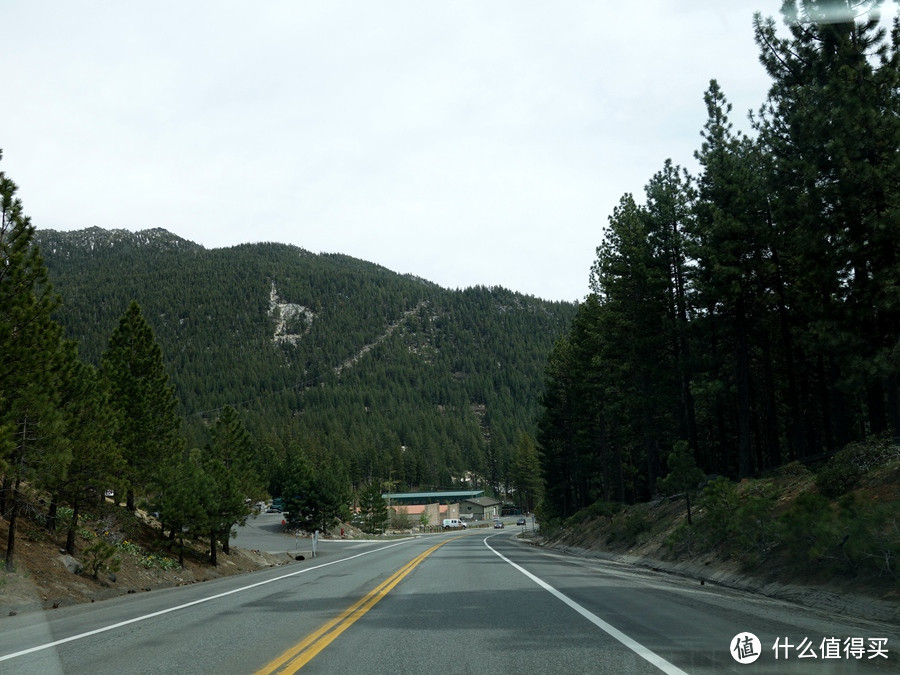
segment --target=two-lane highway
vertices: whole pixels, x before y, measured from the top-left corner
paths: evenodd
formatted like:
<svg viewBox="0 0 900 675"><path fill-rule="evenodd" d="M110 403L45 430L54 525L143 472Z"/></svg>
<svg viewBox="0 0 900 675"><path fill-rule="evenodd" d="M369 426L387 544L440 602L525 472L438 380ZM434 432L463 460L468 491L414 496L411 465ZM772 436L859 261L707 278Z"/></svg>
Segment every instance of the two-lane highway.
<svg viewBox="0 0 900 675"><path fill-rule="evenodd" d="M432 535L395 542L321 542L319 558L256 573L51 612L0 618L0 673L263 673L286 672L357 673L708 673L731 672L775 673L898 672L898 627L824 615L779 602L600 561L592 561L535 549L517 540L518 528ZM748 659L754 644L733 639L744 632L760 638L755 664L741 665L731 654L732 646ZM841 640L836 659L833 640Z"/></svg>

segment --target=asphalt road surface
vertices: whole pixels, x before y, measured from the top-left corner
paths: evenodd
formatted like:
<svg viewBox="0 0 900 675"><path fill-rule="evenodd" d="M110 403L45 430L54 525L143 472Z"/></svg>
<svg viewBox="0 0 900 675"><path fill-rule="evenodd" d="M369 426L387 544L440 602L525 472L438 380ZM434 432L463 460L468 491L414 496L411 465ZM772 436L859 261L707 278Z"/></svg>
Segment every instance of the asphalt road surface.
<svg viewBox="0 0 900 675"><path fill-rule="evenodd" d="M319 557L268 570L180 588L134 595L99 603L0 618L0 673L211 673L355 673L724 673L900 673L899 627L835 616L722 588L596 560L586 560L536 549L518 540L519 527L502 530L479 529L386 542L320 542ZM756 661L745 666L734 656Z"/></svg>

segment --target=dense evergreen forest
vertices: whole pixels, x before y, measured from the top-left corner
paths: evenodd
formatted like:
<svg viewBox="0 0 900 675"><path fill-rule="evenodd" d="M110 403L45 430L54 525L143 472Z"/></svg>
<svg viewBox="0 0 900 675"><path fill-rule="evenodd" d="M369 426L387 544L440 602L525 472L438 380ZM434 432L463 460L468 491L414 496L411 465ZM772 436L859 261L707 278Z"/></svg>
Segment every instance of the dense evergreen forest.
<svg viewBox="0 0 900 675"><path fill-rule="evenodd" d="M86 361L97 364L120 315L136 299L162 350L166 371L170 374L190 445L202 445L209 425L227 404L238 410L247 429L276 460L288 455L287 445L298 444L313 464L340 462L353 485L370 478L396 481L397 487L447 488L467 476L492 490L508 487L510 461L518 433L533 433L547 353L575 314L572 304L547 302L494 287L450 291L419 279L402 276L376 265L340 255L316 255L286 244L251 244L210 251L160 229L136 233L92 229L75 232L38 231L36 237L54 285L64 300L55 315ZM278 475L272 475L272 491L279 491Z"/></svg>
<svg viewBox="0 0 900 675"><path fill-rule="evenodd" d="M173 542L189 532L207 535L213 562L219 541L226 552L231 527L248 516L246 500L284 494L290 498L294 525L319 527L348 514L355 494L370 489L433 489L472 485L534 505L540 490L533 436L547 354L574 317L574 304L548 302L499 288L482 287L453 291L342 255L315 255L293 246L261 243L210 251L161 229L134 233L93 228L77 232L37 231L29 222L12 181L1 173L3 202L0 340L0 451L0 511L10 520L7 565L13 560L16 514L35 511L34 489L49 495L48 527L55 527L58 512L73 541L80 511L113 488L131 509L141 506L157 511Z"/></svg>
<svg viewBox="0 0 900 675"><path fill-rule="evenodd" d="M783 3L784 33L773 20L756 15L754 28L762 65L773 80L767 100L751 118L753 137L734 131L726 95L713 79L704 97L708 115L695 156L701 168L696 176L668 161L648 181L642 201L627 193L614 210L591 273L591 290L568 332L551 353L539 435L547 494L547 515L565 517L599 500L633 502L653 496L670 470L742 478L791 462L827 456L856 439L899 431L900 319L900 24L881 26L877 2L787 2Z"/></svg>
<svg viewBox="0 0 900 675"><path fill-rule="evenodd" d="M727 97L714 79L707 90L696 176L669 160L648 180L642 200L626 193L614 208L590 274L590 293L582 304L552 303L499 288L447 289L349 257L266 243L209 250L161 229L132 233L121 230L34 231L10 179L0 171L0 512L9 521L6 563L11 567L18 514L37 508L23 487L48 495L46 526L62 523L73 537L80 510L113 488L132 509L139 504L156 509L173 542L189 532L208 535L211 555L247 513L246 498L286 494L297 525L317 525L345 515L354 493L372 496L380 489L445 488L464 484L512 494L530 509L543 496L544 516L565 517L600 500L635 503L708 474L749 477L790 462L827 457L853 441L900 430L900 259L900 20L885 29L877 13L881 1L785 0L782 11L786 29L758 15L753 26L762 64L773 81L767 98L751 117L752 136L733 130Z"/></svg>

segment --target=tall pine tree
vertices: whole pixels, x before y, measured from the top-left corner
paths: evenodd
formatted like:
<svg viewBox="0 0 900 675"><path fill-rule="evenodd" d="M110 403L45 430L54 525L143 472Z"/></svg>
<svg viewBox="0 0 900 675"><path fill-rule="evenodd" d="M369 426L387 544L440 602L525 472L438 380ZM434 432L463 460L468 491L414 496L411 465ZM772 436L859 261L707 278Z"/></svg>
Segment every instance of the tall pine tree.
<svg viewBox="0 0 900 675"><path fill-rule="evenodd" d="M155 339L151 328L144 318L137 302L132 301L120 320L101 359L101 372L110 392L110 403L117 415L117 441L127 465L125 480L127 487L127 508L135 510L135 496L154 484L156 470L170 461L182 447L179 433L180 423L174 391L164 367L161 349Z"/></svg>
<svg viewBox="0 0 900 675"><path fill-rule="evenodd" d="M50 315L60 302L53 292L40 252L34 242L34 229L24 214L21 202L16 196L17 185L0 171L0 471L3 475L0 508L9 522L9 527L5 560L7 570L13 569L17 517L24 498L20 488L25 480L36 486L44 486L64 474L70 458L69 449L65 441L59 403L64 361L62 330Z"/></svg>

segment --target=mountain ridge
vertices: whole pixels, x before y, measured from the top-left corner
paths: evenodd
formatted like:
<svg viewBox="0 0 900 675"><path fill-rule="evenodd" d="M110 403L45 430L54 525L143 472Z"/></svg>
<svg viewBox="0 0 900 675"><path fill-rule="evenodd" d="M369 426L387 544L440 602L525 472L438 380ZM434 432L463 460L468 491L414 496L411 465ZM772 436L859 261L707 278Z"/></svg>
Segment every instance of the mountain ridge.
<svg viewBox="0 0 900 675"><path fill-rule="evenodd" d="M96 364L121 313L132 299L138 301L162 348L192 442L202 443L208 421L227 404L239 408L252 431L276 449L300 441L316 456L339 457L356 480L368 475L395 475L408 484L445 485L471 471L497 486L505 480L518 433L532 433L543 384L543 369L552 344L568 329L576 304L546 301L499 287L454 290L342 254L315 254L290 244L257 243L209 250L160 228L136 232L91 228L72 232L39 229L35 238L63 304L57 315L68 336L78 341L83 359Z"/></svg>

